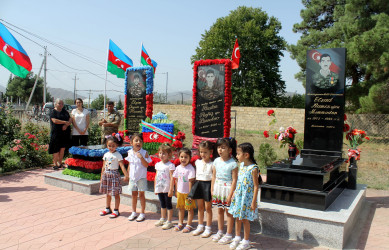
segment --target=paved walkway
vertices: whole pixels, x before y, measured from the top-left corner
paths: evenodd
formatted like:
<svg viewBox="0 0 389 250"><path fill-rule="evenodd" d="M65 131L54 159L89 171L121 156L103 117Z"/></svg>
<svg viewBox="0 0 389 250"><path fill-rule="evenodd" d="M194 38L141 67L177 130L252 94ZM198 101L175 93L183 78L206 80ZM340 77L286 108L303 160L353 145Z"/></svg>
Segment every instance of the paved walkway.
<svg viewBox="0 0 389 250"><path fill-rule="evenodd" d="M147 220L141 223L129 222L127 218L130 210L129 206L121 205L122 216L115 219L110 219L106 217L101 217L97 214L104 206L106 198L102 195L86 195L66 190L45 184L43 174L53 171L48 169L38 169L0 177L0 249L99 249L103 248L114 249L214 249L220 248L228 250L228 246L221 246L212 242L208 239L204 239L187 234L177 233L172 230L165 231L154 227L154 223L159 218L159 214L147 213ZM372 203L372 207L356 246L361 249L387 249L389 242L389 191L367 190L367 200ZM253 247L259 249L324 249L291 241L287 241L253 234L249 240L256 242Z"/></svg>

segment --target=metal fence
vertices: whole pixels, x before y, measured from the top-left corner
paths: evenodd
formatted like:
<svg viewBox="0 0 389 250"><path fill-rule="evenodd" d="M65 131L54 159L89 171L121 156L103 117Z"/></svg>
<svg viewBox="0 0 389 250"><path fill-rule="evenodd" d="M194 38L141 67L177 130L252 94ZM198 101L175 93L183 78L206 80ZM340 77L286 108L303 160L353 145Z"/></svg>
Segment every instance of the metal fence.
<svg viewBox="0 0 389 250"><path fill-rule="evenodd" d="M357 129L364 130L371 139L373 141L382 143L389 144L389 114L347 114L347 121L349 125L350 125L352 129Z"/></svg>

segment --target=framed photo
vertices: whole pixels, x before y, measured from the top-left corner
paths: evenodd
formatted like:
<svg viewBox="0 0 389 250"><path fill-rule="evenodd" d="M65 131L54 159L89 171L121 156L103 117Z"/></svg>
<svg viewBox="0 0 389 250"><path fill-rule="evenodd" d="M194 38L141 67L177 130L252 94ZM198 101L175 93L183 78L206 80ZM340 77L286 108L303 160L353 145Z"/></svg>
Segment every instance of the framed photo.
<svg viewBox="0 0 389 250"><path fill-rule="evenodd" d="M153 106L153 68L149 66L144 66L140 67L134 67L126 69L125 88L124 113L124 129L129 131L131 134L139 132L139 123L147 117L151 118L152 114Z"/></svg>
<svg viewBox="0 0 389 250"><path fill-rule="evenodd" d="M231 121L230 117L232 100L231 97L231 61L228 59L221 59L219 60L202 60L194 62L194 76L193 93L192 116L192 131L195 143L197 137L204 138L214 138L229 137L230 133Z"/></svg>

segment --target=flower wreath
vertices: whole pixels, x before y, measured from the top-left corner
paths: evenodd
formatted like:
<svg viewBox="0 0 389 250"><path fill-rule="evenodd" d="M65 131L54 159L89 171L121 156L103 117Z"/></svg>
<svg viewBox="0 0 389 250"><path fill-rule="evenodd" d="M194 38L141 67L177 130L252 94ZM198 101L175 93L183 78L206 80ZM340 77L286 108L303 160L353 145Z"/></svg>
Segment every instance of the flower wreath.
<svg viewBox="0 0 389 250"><path fill-rule="evenodd" d="M224 107L224 137L230 137L231 119L231 106L232 102L231 87L232 84L231 79L232 72L231 65L231 59L217 59L213 60L207 59L209 60L203 60L195 61L194 66L194 74L193 81L194 79L193 90L192 115L192 134L195 135L195 122L196 116L197 94L198 66L206 66L218 64L225 64L225 74Z"/></svg>
<svg viewBox="0 0 389 250"><path fill-rule="evenodd" d="M140 67L132 67L127 69L126 74L124 92L125 93L124 100L124 129L127 129L127 97L128 77L128 72L131 71L136 71L145 70L146 72L146 108L145 115L150 118L152 118L153 110L153 80L154 72L152 67L148 66L142 66Z"/></svg>

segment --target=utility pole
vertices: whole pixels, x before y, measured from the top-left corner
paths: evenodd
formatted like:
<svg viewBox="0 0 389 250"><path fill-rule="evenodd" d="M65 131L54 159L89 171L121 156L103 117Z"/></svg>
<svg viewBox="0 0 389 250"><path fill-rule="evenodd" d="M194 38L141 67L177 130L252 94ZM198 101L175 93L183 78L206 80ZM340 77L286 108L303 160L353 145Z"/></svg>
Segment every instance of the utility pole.
<svg viewBox="0 0 389 250"><path fill-rule="evenodd" d="M182 98L180 99L182 99L181 104L183 104L183 94L185 93L181 92L180 93Z"/></svg>
<svg viewBox="0 0 389 250"><path fill-rule="evenodd" d="M168 72L166 72L166 87L165 100L166 105L168 102Z"/></svg>
<svg viewBox="0 0 389 250"><path fill-rule="evenodd" d="M75 102L77 97L76 94L76 81L80 79L76 77L78 76L77 75L75 72L75 77L73 78L74 82L74 104Z"/></svg>
<svg viewBox="0 0 389 250"><path fill-rule="evenodd" d="M90 89L88 94L89 94L88 108L90 108L90 99L91 101L90 97L92 92L91 91Z"/></svg>
<svg viewBox="0 0 389 250"><path fill-rule="evenodd" d="M46 81L47 65L47 46L45 46L44 49L45 50L44 53L44 78L43 95L43 104L47 103L46 102L46 87L47 81Z"/></svg>

